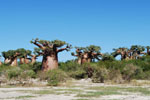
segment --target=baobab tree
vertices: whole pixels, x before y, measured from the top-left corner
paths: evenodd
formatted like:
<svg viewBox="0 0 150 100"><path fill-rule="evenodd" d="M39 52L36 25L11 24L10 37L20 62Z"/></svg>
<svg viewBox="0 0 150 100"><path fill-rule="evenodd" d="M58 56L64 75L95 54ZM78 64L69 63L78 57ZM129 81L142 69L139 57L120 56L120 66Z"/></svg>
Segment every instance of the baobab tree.
<svg viewBox="0 0 150 100"><path fill-rule="evenodd" d="M82 62L83 56L82 58L83 54L83 48L81 47L75 47L76 49L76 54L72 52L71 54L72 56L76 56L77 58L77 60L78 64L82 64Z"/></svg>
<svg viewBox="0 0 150 100"><path fill-rule="evenodd" d="M5 61L4 62L11 65L12 66L17 66L17 58L20 54L16 51L18 50L10 50L6 52L2 52L2 54L5 59Z"/></svg>
<svg viewBox="0 0 150 100"><path fill-rule="evenodd" d="M20 64L25 64L23 63L28 64L29 62L29 58L30 60L29 56L31 55L31 51L29 50L23 49L25 48L19 48L21 49L17 49L17 51L19 54L18 58L20 58Z"/></svg>
<svg viewBox="0 0 150 100"><path fill-rule="evenodd" d="M117 57L119 54L121 56L121 60L125 60L129 59L129 55L128 48L123 47L119 47L121 48L113 49L115 51L112 53L113 57Z"/></svg>
<svg viewBox="0 0 150 100"><path fill-rule="evenodd" d="M51 41L43 40L35 39L34 41L34 39L30 42L33 44L37 46L38 46L39 50L40 48L42 52L41 53L42 57L43 55L42 66L42 70L45 71L46 71L58 68L58 53L59 53L65 50L68 51L71 47L72 46L68 44L64 41L57 40ZM66 47L62 48L60 47L64 47L62 46L66 45Z"/></svg>
<svg viewBox="0 0 150 100"><path fill-rule="evenodd" d="M10 62L10 57L9 57L7 52L3 51L2 54L2 55L4 58L4 62L5 64L9 64Z"/></svg>
<svg viewBox="0 0 150 100"><path fill-rule="evenodd" d="M115 60L114 56L110 55L112 54L106 53L104 55L103 53L102 60L103 61L114 61Z"/></svg>
<svg viewBox="0 0 150 100"><path fill-rule="evenodd" d="M132 45L130 49L130 58L133 59L137 59L142 57L139 55L144 54L145 54L144 50L145 52L145 47L144 46L136 45Z"/></svg>
<svg viewBox="0 0 150 100"><path fill-rule="evenodd" d="M76 54L72 53L72 55L78 57L78 63L81 64L89 62L91 62L96 59L99 60L101 59L99 57L103 56L102 55L102 53L100 53L101 48L99 46L91 45L90 46L84 47L76 47Z"/></svg>

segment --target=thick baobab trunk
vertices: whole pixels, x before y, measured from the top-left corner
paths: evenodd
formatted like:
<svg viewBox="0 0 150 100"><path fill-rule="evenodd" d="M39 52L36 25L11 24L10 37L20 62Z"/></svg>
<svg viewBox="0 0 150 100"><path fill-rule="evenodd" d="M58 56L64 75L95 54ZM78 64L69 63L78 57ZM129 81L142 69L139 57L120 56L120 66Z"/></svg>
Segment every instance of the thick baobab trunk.
<svg viewBox="0 0 150 100"><path fill-rule="evenodd" d="M29 62L30 62L28 58L25 58L24 62L26 63L24 64L29 64Z"/></svg>
<svg viewBox="0 0 150 100"><path fill-rule="evenodd" d="M17 57L13 58L11 62L11 66L17 66L18 65L17 61Z"/></svg>
<svg viewBox="0 0 150 100"><path fill-rule="evenodd" d="M82 59L80 58L78 58L77 62L78 64L82 64Z"/></svg>
<svg viewBox="0 0 150 100"><path fill-rule="evenodd" d="M0 60L0 65L1 67L2 63Z"/></svg>
<svg viewBox="0 0 150 100"><path fill-rule="evenodd" d="M20 58L20 64L24 64L25 63L25 59L24 58Z"/></svg>
<svg viewBox="0 0 150 100"><path fill-rule="evenodd" d="M57 54L53 55L43 56L42 66L42 70L45 71L52 70L53 69L57 69L58 67L58 61Z"/></svg>
<svg viewBox="0 0 150 100"><path fill-rule="evenodd" d="M88 53L86 53L83 55L82 62L81 60L82 64L84 63L87 63L88 61Z"/></svg>
<svg viewBox="0 0 150 100"><path fill-rule="evenodd" d="M31 64L34 64L36 61L37 56L36 55L32 55L31 62Z"/></svg>
<svg viewBox="0 0 150 100"><path fill-rule="evenodd" d="M5 65L6 64L7 64L11 62L11 60L7 58L4 60Z"/></svg>

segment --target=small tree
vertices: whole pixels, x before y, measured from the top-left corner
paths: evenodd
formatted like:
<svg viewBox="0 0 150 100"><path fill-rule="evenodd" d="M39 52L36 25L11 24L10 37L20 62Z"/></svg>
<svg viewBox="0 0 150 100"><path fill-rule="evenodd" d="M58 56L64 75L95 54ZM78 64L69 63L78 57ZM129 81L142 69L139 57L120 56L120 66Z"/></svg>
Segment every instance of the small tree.
<svg viewBox="0 0 150 100"><path fill-rule="evenodd" d="M64 51L64 50L68 51L70 49L71 45L68 44L64 41L56 40L52 41L42 40L37 39L33 40L30 42L39 47L39 50L40 48L42 52L40 53L43 55L42 66L42 70L45 71L55 69L58 67L58 53ZM64 47L62 46L66 45L66 47L62 48L60 47Z"/></svg>

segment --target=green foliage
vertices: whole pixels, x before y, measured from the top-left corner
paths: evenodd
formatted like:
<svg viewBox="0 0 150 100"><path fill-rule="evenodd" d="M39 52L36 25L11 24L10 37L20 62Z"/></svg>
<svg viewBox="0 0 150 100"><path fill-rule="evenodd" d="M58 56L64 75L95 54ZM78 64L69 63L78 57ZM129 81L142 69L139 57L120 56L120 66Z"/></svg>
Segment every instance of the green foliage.
<svg viewBox="0 0 150 100"><path fill-rule="evenodd" d="M68 77L67 75L64 71L57 69L53 69L55 70L51 70L47 72L48 78L48 85L52 86L56 86L60 84L59 83L65 82Z"/></svg>
<svg viewBox="0 0 150 100"><path fill-rule="evenodd" d="M113 56L107 53L105 53L102 57L102 61L114 61L115 59Z"/></svg>
<svg viewBox="0 0 150 100"><path fill-rule="evenodd" d="M117 83L123 83L124 81L128 81L128 82L133 79L149 79L148 76L150 76L150 74L147 72L150 72L150 65L149 60L140 60L139 58L139 60L117 61L116 60L112 61L108 60L104 61L100 61L96 63L89 63L80 65L76 63L73 61L69 61L65 63L61 63L59 64L59 68L63 70L71 77L77 79L85 78L87 77L92 78L93 82L104 82L106 80L110 80ZM149 59L148 57L147 59Z"/></svg>
<svg viewBox="0 0 150 100"><path fill-rule="evenodd" d="M83 69L81 67L80 71L79 69L77 70L68 72L68 75L73 78L78 79L82 79L87 77L87 72Z"/></svg>
<svg viewBox="0 0 150 100"><path fill-rule="evenodd" d="M9 69L8 69L6 73L7 74L9 79L15 78L14 79L18 78L21 74L23 70L22 70L18 67L13 67Z"/></svg>
<svg viewBox="0 0 150 100"><path fill-rule="evenodd" d="M32 66L32 70L35 72L37 72L41 70L42 68L42 63L40 62L35 62L35 63L30 66Z"/></svg>
<svg viewBox="0 0 150 100"><path fill-rule="evenodd" d="M34 72L33 68L32 70L32 65L25 64L21 65L18 67L14 67L3 64L4 65L0 66L0 76L3 75L4 75L9 79L14 79L15 80L20 79L24 79L35 78L36 76L36 72Z"/></svg>
<svg viewBox="0 0 150 100"><path fill-rule="evenodd" d="M57 47L61 47L67 43L64 41L58 40L54 40L50 42L52 43L50 44L53 44Z"/></svg>
<svg viewBox="0 0 150 100"><path fill-rule="evenodd" d="M67 72L68 71L74 71L79 69L80 67L81 69L81 65L80 65L74 61L68 61L65 63L61 62L63 63L59 63L59 68Z"/></svg>
<svg viewBox="0 0 150 100"><path fill-rule="evenodd" d="M120 83L118 84L123 83L123 80L122 75L120 71L121 70L111 69L109 72L109 76L108 74L109 78L108 79L115 83Z"/></svg>
<svg viewBox="0 0 150 100"><path fill-rule="evenodd" d="M79 79L87 77L86 71L84 70L83 66L80 65L74 61L68 61L65 63L61 63L59 64L59 68L66 72L70 77L77 79Z"/></svg>
<svg viewBox="0 0 150 100"><path fill-rule="evenodd" d="M25 48L20 48L15 51L18 53L19 53L19 57L22 58L24 58L31 55L32 51L24 49Z"/></svg>
<svg viewBox="0 0 150 100"><path fill-rule="evenodd" d="M95 66L94 71L92 78L92 82L97 83L104 83L104 81L108 79L108 75L109 71L104 67L96 67Z"/></svg>
<svg viewBox="0 0 150 100"><path fill-rule="evenodd" d="M38 71L36 74L36 77L40 79L41 80L48 80L49 76L47 73L47 72L42 71Z"/></svg>
<svg viewBox="0 0 150 100"><path fill-rule="evenodd" d="M29 42L34 43L39 43L43 45L41 46L48 46L46 47L50 46L61 47L65 45L70 45L65 42L66 41L56 40L51 41L45 40L39 40L37 37L34 41L34 39L31 41Z"/></svg>
<svg viewBox="0 0 150 100"><path fill-rule="evenodd" d="M36 62L33 64L21 64L19 67L24 70L34 70L32 71L37 72L41 70L41 68L42 64L40 62Z"/></svg>
<svg viewBox="0 0 150 100"><path fill-rule="evenodd" d="M140 45L132 45L130 49L131 50L135 51L136 52L140 52L145 51L145 47Z"/></svg>
<svg viewBox="0 0 150 100"><path fill-rule="evenodd" d="M7 50L9 51L4 52L6 51L2 52L2 54L5 59L8 58L10 59L11 57L15 57L13 56L18 52L15 50Z"/></svg>
<svg viewBox="0 0 150 100"><path fill-rule="evenodd" d="M27 71L23 71L19 77L23 78L24 79L35 78L36 77L36 73L32 70L25 70Z"/></svg>
<svg viewBox="0 0 150 100"><path fill-rule="evenodd" d="M136 75L138 71L138 67L132 64L127 64L123 69L122 71L123 79L127 81L130 81L134 76L135 75Z"/></svg>
<svg viewBox="0 0 150 100"><path fill-rule="evenodd" d="M34 50L33 54L39 56L41 55L42 50L39 48L34 48Z"/></svg>
<svg viewBox="0 0 150 100"><path fill-rule="evenodd" d="M144 56L139 60L141 60L145 62L150 62L150 56L148 55Z"/></svg>
<svg viewBox="0 0 150 100"><path fill-rule="evenodd" d="M64 63L59 63L59 69L46 72L41 71L41 63L38 62L32 65L33 64L24 64L17 66L19 67L14 67L3 64L0 67L0 76L3 75L4 75L9 79L13 79L17 80L20 79L39 78L42 80L48 80L48 84L51 85L55 86L61 84L59 83L65 82L68 77L79 79L87 78L87 77L91 78L93 82L104 82L108 80L111 80L112 82L119 83L123 83L124 81L129 82L133 79L150 79L150 56L144 56L140 59L132 60L128 60L118 61L111 58L112 56L108 54L104 54L102 61L97 62L93 63L87 63L80 65L74 61L68 61ZM8 51L11 52L13 51Z"/></svg>
<svg viewBox="0 0 150 100"><path fill-rule="evenodd" d="M36 75L34 71L32 70L24 70L18 67L13 67L9 69L5 72L5 73L9 79L23 79L23 80L31 78L35 78L35 74Z"/></svg>
<svg viewBox="0 0 150 100"><path fill-rule="evenodd" d="M83 47L76 47L74 48L78 49L83 52L92 52L99 53L101 49L101 47L100 46L90 45L91 46Z"/></svg>
<svg viewBox="0 0 150 100"><path fill-rule="evenodd" d="M100 46L90 45L91 46L87 46L85 49L85 51L92 52L94 52L99 53L101 49L101 47Z"/></svg>

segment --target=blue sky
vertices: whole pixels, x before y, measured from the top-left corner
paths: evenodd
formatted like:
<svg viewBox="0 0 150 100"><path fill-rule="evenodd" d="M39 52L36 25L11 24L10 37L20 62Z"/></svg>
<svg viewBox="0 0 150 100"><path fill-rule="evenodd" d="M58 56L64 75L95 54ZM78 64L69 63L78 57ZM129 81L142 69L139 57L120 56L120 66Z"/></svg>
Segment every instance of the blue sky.
<svg viewBox="0 0 150 100"><path fill-rule="evenodd" d="M41 39L52 40L56 39L63 40L75 46L87 46L91 44L101 46L103 52L112 52L112 48L125 47L129 47L134 44L143 45L150 45L150 2L149 0L0 0L0 52L5 51L11 49L24 48L32 50L35 46L29 42L33 38L37 37ZM70 55L70 52L59 53L59 60L64 61L75 58Z"/></svg>

